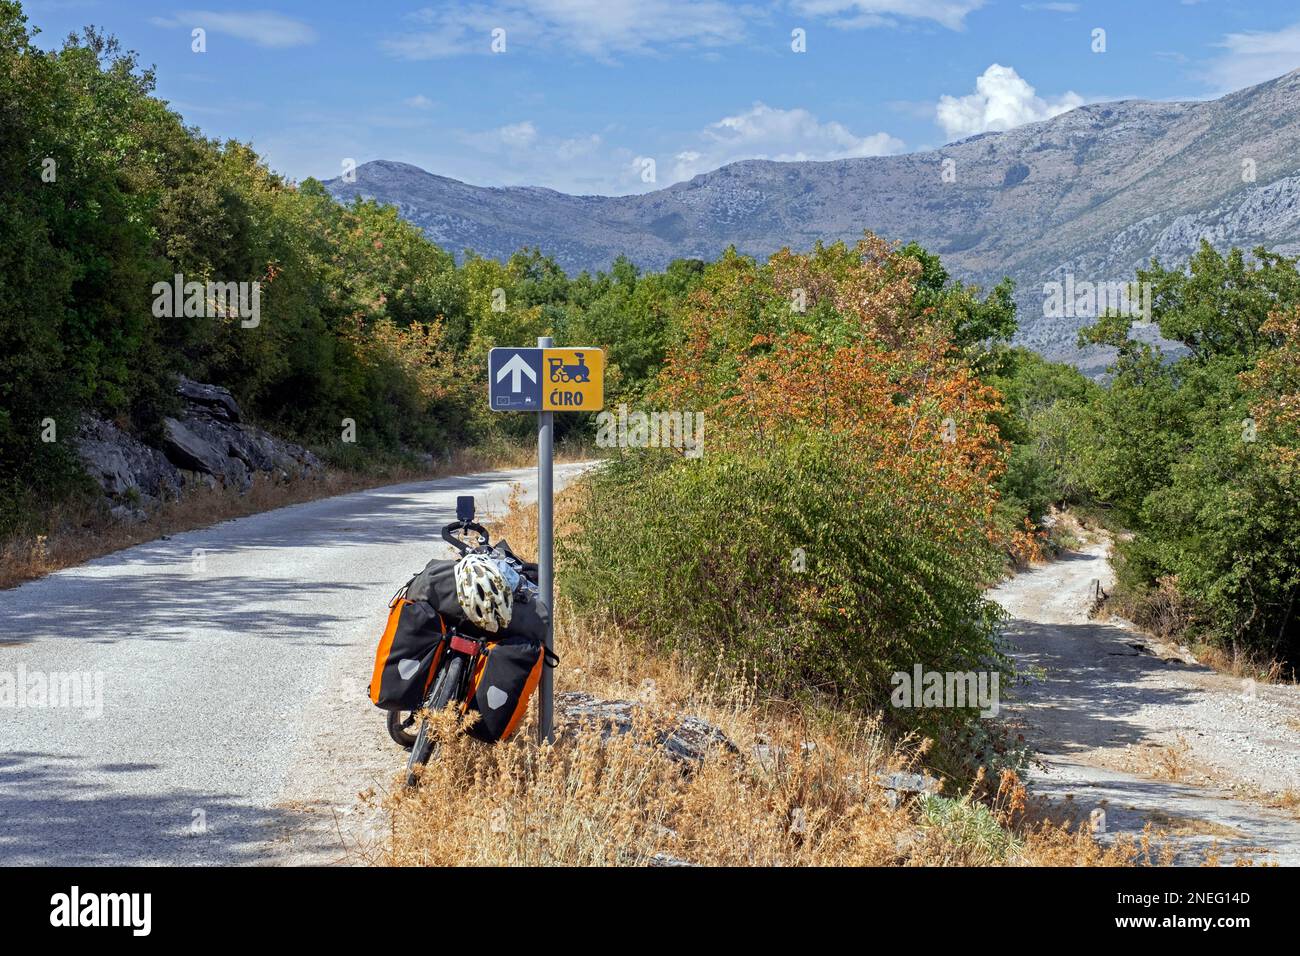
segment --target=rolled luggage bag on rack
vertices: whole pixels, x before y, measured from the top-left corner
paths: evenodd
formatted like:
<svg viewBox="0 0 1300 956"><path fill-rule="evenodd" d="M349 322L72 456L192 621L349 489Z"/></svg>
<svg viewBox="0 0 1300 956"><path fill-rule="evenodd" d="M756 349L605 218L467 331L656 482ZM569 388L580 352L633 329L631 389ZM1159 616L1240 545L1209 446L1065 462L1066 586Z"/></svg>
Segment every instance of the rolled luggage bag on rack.
<svg viewBox="0 0 1300 956"><path fill-rule="evenodd" d="M544 641L550 618L549 612L542 603L534 597L522 602L517 595L513 604L510 624L506 628L503 635L506 638L525 638L540 642Z"/></svg>
<svg viewBox="0 0 1300 956"><path fill-rule="evenodd" d="M468 620L457 594L455 569L458 559L434 559L407 584L406 596L410 601L426 602L450 622L465 626ZM522 600L517 596L512 605L511 622L503 633L503 637L526 637L539 641L544 640L550 612L534 598Z"/></svg>
<svg viewBox="0 0 1300 956"><path fill-rule="evenodd" d="M454 570L458 559L435 559L430 561L422 571L415 575L407 587L407 596L410 600L427 602L439 613L450 620L459 621L464 620L465 613L458 599Z"/></svg>

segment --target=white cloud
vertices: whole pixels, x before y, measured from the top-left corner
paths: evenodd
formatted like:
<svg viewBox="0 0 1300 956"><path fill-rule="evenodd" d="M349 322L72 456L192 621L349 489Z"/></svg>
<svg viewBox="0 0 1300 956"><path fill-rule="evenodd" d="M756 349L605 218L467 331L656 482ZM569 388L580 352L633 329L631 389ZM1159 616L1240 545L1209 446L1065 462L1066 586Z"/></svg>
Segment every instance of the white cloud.
<svg viewBox="0 0 1300 956"><path fill-rule="evenodd" d="M1022 4L1022 8L1028 11L1043 11L1065 13L1077 13L1081 8L1080 4L1071 2L1031 2Z"/></svg>
<svg viewBox="0 0 1300 956"><path fill-rule="evenodd" d="M899 18L931 20L951 30L963 30L965 18L968 14L983 7L985 0L795 0L793 6L797 12L812 16L830 17L832 25L847 28L863 28L898 25Z"/></svg>
<svg viewBox="0 0 1300 956"><path fill-rule="evenodd" d="M529 119L482 131L459 130L451 133L452 142L457 144L454 161L458 167L472 171L458 173L430 167L433 171L455 176L469 176L467 181L487 185L540 185L571 192L619 191L622 159L611 156L600 134L566 136L548 135Z"/></svg>
<svg viewBox="0 0 1300 956"><path fill-rule="evenodd" d="M557 159L566 162L572 161L593 153L602 145L602 138L597 134L588 134L590 135L558 140L554 143L553 150Z"/></svg>
<svg viewBox="0 0 1300 956"><path fill-rule="evenodd" d="M859 136L837 121L821 122L807 110L799 108L784 110L757 101L749 110L720 120L700 132L698 142L677 152L672 170L672 181L680 181L729 163L745 159L767 159L781 161L828 160L892 154L902 150L903 142L884 132Z"/></svg>
<svg viewBox="0 0 1300 956"><path fill-rule="evenodd" d="M490 130L475 132L463 132L460 137L465 144L485 153L518 153L535 146L546 147L545 143L539 143L538 130L532 121L525 121L504 125Z"/></svg>
<svg viewBox="0 0 1300 956"><path fill-rule="evenodd" d="M976 92L962 97L942 96L935 110L935 118L951 141L984 132L1006 130L1028 123L1046 119L1082 105L1085 99L1073 92L1067 92L1057 99L1050 101L1037 96L1033 87L1017 74L1015 69L994 63L976 81Z"/></svg>
<svg viewBox="0 0 1300 956"><path fill-rule="evenodd" d="M1274 32L1253 31L1227 34L1218 45L1226 51L1210 63L1207 79L1222 91L1232 91L1269 80L1300 67L1300 22Z"/></svg>
<svg viewBox="0 0 1300 956"><path fill-rule="evenodd" d="M259 11L230 13L200 10L185 10L168 19L155 17L150 20L157 26L190 28L200 27L211 33L222 34L250 41L259 46L270 48L285 48L313 44L317 38L316 32L309 24L272 11Z"/></svg>
<svg viewBox="0 0 1300 956"><path fill-rule="evenodd" d="M468 31L462 27L450 27L443 31L429 32L421 31L405 33L399 36L385 39L381 45L388 54L399 59L410 60L427 60L476 52L487 52L487 41L483 35L468 36Z"/></svg>
<svg viewBox="0 0 1300 956"><path fill-rule="evenodd" d="M537 131L531 120L503 126L495 132L504 146L511 148L524 148L533 144L537 137Z"/></svg>
<svg viewBox="0 0 1300 956"><path fill-rule="evenodd" d="M421 28L384 40L382 46L389 54L402 59L421 60L491 52L492 31L499 28L505 31L506 56L513 51L572 52L607 61L619 56L649 54L663 48L709 48L735 44L746 36L746 20L755 11L718 0L494 0L469 7L440 6L423 8L411 16Z"/></svg>
<svg viewBox="0 0 1300 956"><path fill-rule="evenodd" d="M422 94L418 94L407 98L403 101L405 105L414 109L420 109L422 110L431 108L434 104L432 100Z"/></svg>

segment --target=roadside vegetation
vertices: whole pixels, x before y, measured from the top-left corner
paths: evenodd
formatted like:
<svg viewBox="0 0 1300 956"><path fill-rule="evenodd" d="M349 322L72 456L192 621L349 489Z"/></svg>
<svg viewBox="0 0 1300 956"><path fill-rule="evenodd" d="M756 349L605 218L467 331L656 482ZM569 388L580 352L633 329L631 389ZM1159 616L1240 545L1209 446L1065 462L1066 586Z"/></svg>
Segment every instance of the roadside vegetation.
<svg viewBox="0 0 1300 956"><path fill-rule="evenodd" d="M718 650L713 656L650 644L639 630L607 618L582 614L561 594L557 610L556 640L564 659L556 674L556 692L582 691L607 699L638 702L635 731L603 742L597 729L563 733L554 747L537 747L533 714L510 742L490 747L477 744L443 721L439 757L427 766L420 788L365 795L386 809L389 824L375 842L355 848L360 860L377 865L572 865L891 866L1123 866L1168 862L1169 846L1154 830L1102 844L1083 821L1051 813L1031 800L1015 771L975 775L964 787L949 777L941 795L893 801L877 777L888 771L925 770L934 760L927 738L891 727L875 711L818 708L809 698L786 697L762 689L762 676ZM654 733L685 715L700 716L724 731L739 753L712 747L699 765L684 769L652 741ZM516 508L492 526L525 555L536 550L536 509ZM564 539L577 534L587 521L589 492L578 486L561 493L556 508L557 530ZM574 575L571 553L558 561L560 581Z"/></svg>
<svg viewBox="0 0 1300 956"><path fill-rule="evenodd" d="M946 313L916 296L924 265L916 258L870 235L853 247L840 243L803 254L780 252L764 265L731 253L707 267L673 329L666 365L646 401L654 408L704 412L706 453L697 461L676 452L629 449L591 481L580 532L567 538L571 565L563 580L579 611L604 617L656 647L751 668L760 693L837 702L869 713L887 702L891 674L922 662L932 670L997 672L1010 681L1009 665L997 643L998 611L982 592L1001 573L1007 551L1031 545L1018 518L1003 524L995 485L1005 469L1005 447L990 416L1000 406L995 392L980 382L960 341L967 312ZM917 709L914 718L964 726L970 712Z"/></svg>
<svg viewBox="0 0 1300 956"><path fill-rule="evenodd" d="M680 300L702 263L676 262L661 274L644 276L624 260L605 273L569 277L536 250L524 250L503 264L466 253L460 263L387 207L364 201L341 207L313 180L293 184L270 170L246 144L208 140L154 94L154 72L93 27L49 52L35 45L19 3L0 0L0 342L0 547L7 555L39 553L61 536L118 537L76 455L72 442L83 414L101 415L149 443L157 443L163 418L179 411L174 387L179 375L229 388L251 422L312 449L348 483L433 473L453 455L506 462L523 456L532 427L519 416L493 415L482 399L488 350L496 344L531 344L538 334L607 348L609 398L632 396L663 359L664 314ZM256 323L214 301L202 316L156 315L155 283L171 283L178 274L184 282L260 283L260 315ZM591 422L565 415L559 438L580 442ZM210 521L233 513L218 506Z"/></svg>

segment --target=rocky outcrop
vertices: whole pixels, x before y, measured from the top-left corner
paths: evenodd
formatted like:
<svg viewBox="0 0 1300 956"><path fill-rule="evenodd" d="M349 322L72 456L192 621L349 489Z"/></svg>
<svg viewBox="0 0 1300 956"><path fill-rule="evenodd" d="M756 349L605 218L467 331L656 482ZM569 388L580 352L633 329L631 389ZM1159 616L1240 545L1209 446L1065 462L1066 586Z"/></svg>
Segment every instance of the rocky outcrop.
<svg viewBox="0 0 1300 956"><path fill-rule="evenodd" d="M228 390L219 386L198 383L186 378L182 377L177 387L178 394L185 400L192 409L201 409L203 413L213 418L230 422L238 422L242 420L242 413L236 401Z"/></svg>
<svg viewBox="0 0 1300 956"><path fill-rule="evenodd" d="M575 737L583 728L596 728L605 739L632 732L639 705L631 701L601 699L584 692L565 692L555 696L555 723L557 735L561 737ZM687 766L700 763L711 748L721 748L730 753L739 753L739 749L718 727L698 717L678 715L668 725L653 731L653 741L664 748L665 753L673 760Z"/></svg>
<svg viewBox="0 0 1300 956"><path fill-rule="evenodd" d="M242 463L227 454L226 443L220 436L204 437L198 433L199 429L193 421L187 424L169 417L163 424L163 448L169 459L182 468L219 479L226 487L235 487L242 491L251 486L251 480ZM231 466L239 463L239 468Z"/></svg>
<svg viewBox="0 0 1300 956"><path fill-rule="evenodd" d="M125 519L138 519L163 500L177 498L189 485L222 486L246 493L258 473L282 481L316 478L324 474L324 466L313 453L299 445L276 438L264 430L243 420L243 412L227 388L182 379L176 389L184 404L182 415L163 419L159 448L153 447L110 422L88 416L83 419L77 434L77 451L89 475L100 485L115 516Z"/></svg>
<svg viewBox="0 0 1300 956"><path fill-rule="evenodd" d="M158 449L151 447L108 421L86 416L81 422L76 436L76 449L86 471L98 484L103 491L115 516L123 519L142 518L145 509L180 494L184 480L176 466Z"/></svg>

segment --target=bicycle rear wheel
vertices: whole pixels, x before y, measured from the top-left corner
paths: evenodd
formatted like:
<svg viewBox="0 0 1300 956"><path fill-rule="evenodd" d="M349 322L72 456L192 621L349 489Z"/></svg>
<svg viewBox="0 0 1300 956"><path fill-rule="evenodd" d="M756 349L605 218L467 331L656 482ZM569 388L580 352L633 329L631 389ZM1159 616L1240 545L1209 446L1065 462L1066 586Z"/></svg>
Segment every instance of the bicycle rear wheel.
<svg viewBox="0 0 1300 956"><path fill-rule="evenodd" d="M447 707L452 701L459 686L465 660L457 654L449 660L436 677L431 692L425 703L426 710L438 711ZM424 717L420 722L420 726L415 738L408 761L407 776L407 786L412 787L418 785L418 770L428 763L433 754L434 742L431 735L428 718Z"/></svg>

